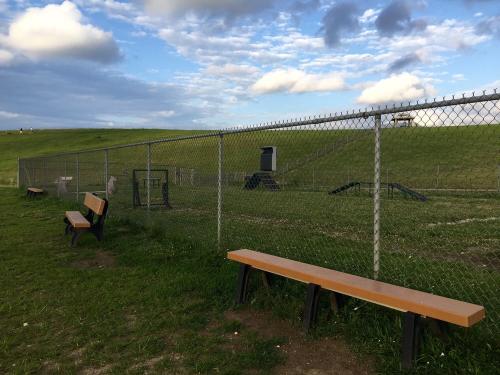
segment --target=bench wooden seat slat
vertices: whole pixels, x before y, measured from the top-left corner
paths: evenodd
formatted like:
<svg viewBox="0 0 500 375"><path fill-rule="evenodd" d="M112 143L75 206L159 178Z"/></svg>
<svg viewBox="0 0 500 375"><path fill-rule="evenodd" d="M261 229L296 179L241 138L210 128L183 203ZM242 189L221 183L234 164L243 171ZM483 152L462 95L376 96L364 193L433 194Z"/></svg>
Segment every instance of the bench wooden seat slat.
<svg viewBox="0 0 500 375"><path fill-rule="evenodd" d="M252 266L257 269L279 275L302 282L315 284L324 289L330 290L405 312L410 312L455 324L466 327L470 327L485 317L484 307L473 304L402 287L341 272L250 250L244 249L228 252L228 258L235 261Z"/></svg>
<svg viewBox="0 0 500 375"><path fill-rule="evenodd" d="M28 187L26 192L26 196L30 198L33 198L41 196L44 194L44 190L40 188L32 187Z"/></svg>
<svg viewBox="0 0 500 375"><path fill-rule="evenodd" d="M31 187L30 187L26 190L36 193L43 193L43 189Z"/></svg>
<svg viewBox="0 0 500 375"><path fill-rule="evenodd" d="M68 219L72 226L76 229L81 229L90 228L91 225L89 221L78 211L66 211L64 216Z"/></svg>

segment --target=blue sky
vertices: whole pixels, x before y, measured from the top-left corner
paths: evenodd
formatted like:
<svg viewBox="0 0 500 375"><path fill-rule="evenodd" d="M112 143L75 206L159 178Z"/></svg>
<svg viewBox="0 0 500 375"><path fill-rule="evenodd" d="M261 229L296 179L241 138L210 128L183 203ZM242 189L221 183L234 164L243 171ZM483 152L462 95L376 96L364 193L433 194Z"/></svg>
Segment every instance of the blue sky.
<svg viewBox="0 0 500 375"><path fill-rule="evenodd" d="M62 127L215 128L222 128L379 105L476 90L500 87L498 68L500 53L500 0L339 1L325 0L140 0L134 1L100 0L45 1L23 0L0 0L0 130L23 127L46 128Z"/></svg>

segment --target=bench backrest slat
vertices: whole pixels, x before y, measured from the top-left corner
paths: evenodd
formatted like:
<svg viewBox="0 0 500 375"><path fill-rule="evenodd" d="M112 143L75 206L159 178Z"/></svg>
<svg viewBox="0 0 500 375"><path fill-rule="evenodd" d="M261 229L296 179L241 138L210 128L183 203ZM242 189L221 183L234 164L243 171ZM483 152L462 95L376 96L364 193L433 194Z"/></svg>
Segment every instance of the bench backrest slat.
<svg viewBox="0 0 500 375"><path fill-rule="evenodd" d="M325 289L334 291L398 310L411 312L467 327L471 326L485 317L484 307L477 305L399 286L304 263L245 249L228 253L228 258L238 262L250 265L255 268L307 283L313 283Z"/></svg>
<svg viewBox="0 0 500 375"><path fill-rule="evenodd" d="M84 205L94 212L97 215L102 215L106 204L105 200L99 198L91 193L87 192L85 195Z"/></svg>

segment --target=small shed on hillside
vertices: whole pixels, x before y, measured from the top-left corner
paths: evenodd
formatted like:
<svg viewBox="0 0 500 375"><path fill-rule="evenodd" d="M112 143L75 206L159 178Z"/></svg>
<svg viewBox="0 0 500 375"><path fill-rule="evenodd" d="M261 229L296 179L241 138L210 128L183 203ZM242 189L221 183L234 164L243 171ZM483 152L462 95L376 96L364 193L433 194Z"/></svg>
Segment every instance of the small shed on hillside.
<svg viewBox="0 0 500 375"><path fill-rule="evenodd" d="M417 127L417 123L413 120L415 120L415 116L413 116L409 113L397 113L399 114L395 114L391 120L392 127Z"/></svg>

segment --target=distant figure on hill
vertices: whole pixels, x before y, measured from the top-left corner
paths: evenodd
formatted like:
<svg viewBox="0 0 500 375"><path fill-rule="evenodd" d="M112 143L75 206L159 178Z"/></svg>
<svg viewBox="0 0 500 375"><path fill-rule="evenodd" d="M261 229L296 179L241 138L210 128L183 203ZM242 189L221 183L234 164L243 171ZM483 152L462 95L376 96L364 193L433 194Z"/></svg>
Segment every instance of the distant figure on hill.
<svg viewBox="0 0 500 375"><path fill-rule="evenodd" d="M30 132L33 133L33 129L34 128L30 127Z"/></svg>
<svg viewBox="0 0 500 375"><path fill-rule="evenodd" d="M19 134L23 134L23 128L20 128L19 133Z"/></svg>

